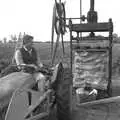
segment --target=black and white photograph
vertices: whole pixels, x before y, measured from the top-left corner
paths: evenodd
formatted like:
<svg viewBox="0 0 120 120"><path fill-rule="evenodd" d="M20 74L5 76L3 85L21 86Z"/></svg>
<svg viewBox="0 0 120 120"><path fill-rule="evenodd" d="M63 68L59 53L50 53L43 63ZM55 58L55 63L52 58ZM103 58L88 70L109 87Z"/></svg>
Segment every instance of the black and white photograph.
<svg viewBox="0 0 120 120"><path fill-rule="evenodd" d="M120 120L120 33L119 0L45 0L0 0L0 120Z"/></svg>

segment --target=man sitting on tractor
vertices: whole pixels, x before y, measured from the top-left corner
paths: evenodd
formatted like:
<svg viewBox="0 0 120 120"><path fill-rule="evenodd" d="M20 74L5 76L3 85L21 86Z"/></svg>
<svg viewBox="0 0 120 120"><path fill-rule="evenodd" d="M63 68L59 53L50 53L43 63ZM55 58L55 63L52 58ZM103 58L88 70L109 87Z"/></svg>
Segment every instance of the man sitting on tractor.
<svg viewBox="0 0 120 120"><path fill-rule="evenodd" d="M45 77L42 73L38 72L36 72L36 71L40 70L38 69L43 67L43 65L40 60L40 58L39 58L35 49L33 46L33 38L34 40L33 36L27 35L26 34L23 38L23 44L22 48L21 48L17 50L16 49L15 56L15 61L17 65L19 70L25 72L33 74L33 76L38 83L38 87L42 92L44 88L44 83L46 78Z"/></svg>

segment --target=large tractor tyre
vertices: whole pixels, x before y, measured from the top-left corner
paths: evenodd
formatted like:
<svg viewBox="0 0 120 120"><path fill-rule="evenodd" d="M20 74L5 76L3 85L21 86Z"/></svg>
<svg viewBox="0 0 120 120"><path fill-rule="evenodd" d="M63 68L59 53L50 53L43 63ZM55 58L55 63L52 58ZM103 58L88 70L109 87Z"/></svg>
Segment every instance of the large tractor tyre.
<svg viewBox="0 0 120 120"><path fill-rule="evenodd" d="M57 111L57 116L58 120L70 120L70 78L71 80L70 75L71 77L70 72L70 71L67 67L67 69L65 69L59 73L58 78L59 76L59 81L60 81L58 85L58 88L56 93L56 97Z"/></svg>

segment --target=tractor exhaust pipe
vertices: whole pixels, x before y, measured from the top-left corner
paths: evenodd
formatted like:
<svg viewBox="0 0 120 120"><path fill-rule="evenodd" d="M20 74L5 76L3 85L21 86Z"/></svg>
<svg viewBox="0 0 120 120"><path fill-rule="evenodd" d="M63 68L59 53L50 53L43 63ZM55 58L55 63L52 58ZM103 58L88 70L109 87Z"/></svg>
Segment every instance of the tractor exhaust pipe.
<svg viewBox="0 0 120 120"><path fill-rule="evenodd" d="M90 11L94 11L94 0L90 0Z"/></svg>

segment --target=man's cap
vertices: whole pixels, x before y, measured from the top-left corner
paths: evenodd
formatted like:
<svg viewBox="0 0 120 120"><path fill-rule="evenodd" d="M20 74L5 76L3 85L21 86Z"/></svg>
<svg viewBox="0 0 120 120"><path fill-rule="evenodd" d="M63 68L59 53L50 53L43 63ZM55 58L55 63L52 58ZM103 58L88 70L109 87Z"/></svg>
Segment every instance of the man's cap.
<svg viewBox="0 0 120 120"><path fill-rule="evenodd" d="M30 35L24 35L23 40L23 44L26 44L32 41L34 37Z"/></svg>

